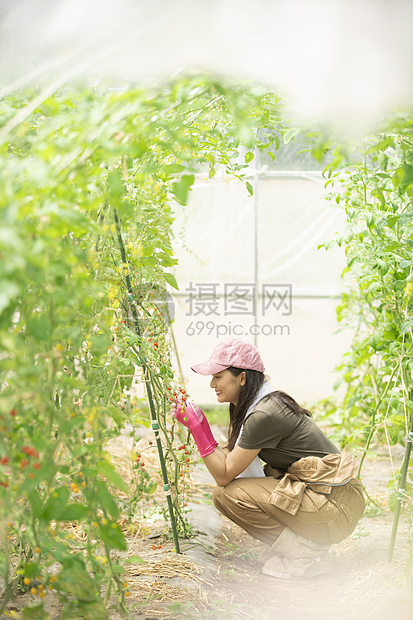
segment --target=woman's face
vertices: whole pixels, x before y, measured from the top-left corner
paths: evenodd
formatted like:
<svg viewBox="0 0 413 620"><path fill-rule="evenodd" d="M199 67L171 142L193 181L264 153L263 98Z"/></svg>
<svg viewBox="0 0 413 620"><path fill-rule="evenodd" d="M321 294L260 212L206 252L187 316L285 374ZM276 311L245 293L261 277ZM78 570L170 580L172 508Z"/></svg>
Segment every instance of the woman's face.
<svg viewBox="0 0 413 620"><path fill-rule="evenodd" d="M245 374L243 371L239 376L235 376L227 369L214 374L213 375L209 386L214 389L219 403L229 402L237 405L239 395L241 388L245 383Z"/></svg>

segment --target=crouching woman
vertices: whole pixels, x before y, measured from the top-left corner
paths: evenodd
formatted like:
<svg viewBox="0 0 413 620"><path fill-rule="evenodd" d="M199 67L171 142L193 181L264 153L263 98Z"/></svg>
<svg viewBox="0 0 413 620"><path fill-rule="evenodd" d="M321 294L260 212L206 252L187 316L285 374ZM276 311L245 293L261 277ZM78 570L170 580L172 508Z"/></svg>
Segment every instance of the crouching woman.
<svg viewBox="0 0 413 620"><path fill-rule="evenodd" d="M328 549L331 543L338 543L351 534L364 511L365 504L360 483L356 478L356 463L347 455L343 455L314 422L310 413L284 392L271 390L264 372L264 366L258 350L252 345L241 340L231 339L221 343L214 349L208 361L191 367L195 372L212 376L210 385L215 391L219 403L229 402L230 425L227 453L218 447L205 416L198 407L178 402L173 407L173 416L191 432L206 466L217 483L213 496L214 505L226 516L268 547L262 558L264 562L262 572L279 578L310 577L329 570Z"/></svg>

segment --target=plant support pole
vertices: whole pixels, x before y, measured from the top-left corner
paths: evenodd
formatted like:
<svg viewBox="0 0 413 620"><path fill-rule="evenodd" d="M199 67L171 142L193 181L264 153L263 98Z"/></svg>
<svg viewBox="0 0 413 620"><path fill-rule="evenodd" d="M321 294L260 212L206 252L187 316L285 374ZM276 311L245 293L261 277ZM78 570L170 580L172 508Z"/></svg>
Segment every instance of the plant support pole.
<svg viewBox="0 0 413 620"><path fill-rule="evenodd" d="M171 521L171 525L176 552L181 554L180 550L175 517L172 501L169 481L163 451L162 444L159 433L159 425L156 414L148 370L145 357L141 361L145 379L148 400L151 416L151 426L154 431L161 468L164 489L167 501ZM127 296L131 309L136 330L140 338L139 319L134 303L133 305L134 296L129 273L126 273ZM127 264L126 257L121 231L120 225L116 210L113 210L117 236L123 266Z"/></svg>
<svg viewBox="0 0 413 620"><path fill-rule="evenodd" d="M175 549L178 554L181 553L180 550L175 517L172 501L170 487L161 440L159 431L160 427L157 418L153 400L152 392L146 367L144 365L144 372L146 380L146 386L151 414L151 426L155 436L162 473L163 483L163 487L167 500L170 517Z"/></svg>
<svg viewBox="0 0 413 620"><path fill-rule="evenodd" d="M411 452L413 437L413 412L411 415L409 432L406 439L406 449L401 471L399 486L397 493L397 500L389 548L388 555L388 562L392 562L396 537L400 515L401 507L405 497L407 474ZM413 400L413 390L411 390L408 397L411 403Z"/></svg>

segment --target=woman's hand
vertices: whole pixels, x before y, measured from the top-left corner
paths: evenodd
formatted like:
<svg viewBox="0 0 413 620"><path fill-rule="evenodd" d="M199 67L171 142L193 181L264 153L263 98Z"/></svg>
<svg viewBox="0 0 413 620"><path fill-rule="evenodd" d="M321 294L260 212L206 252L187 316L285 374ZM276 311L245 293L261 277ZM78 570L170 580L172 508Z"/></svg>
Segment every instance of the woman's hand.
<svg viewBox="0 0 413 620"><path fill-rule="evenodd" d="M200 421L198 417L195 409L193 405L184 403L178 400L171 404L171 415L179 422L185 426L191 431L195 425L200 424Z"/></svg>
<svg viewBox="0 0 413 620"><path fill-rule="evenodd" d="M178 400L171 404L171 415L179 422L186 426L191 433L196 443L202 457L208 469L219 486L224 486L230 482L243 471L253 460L260 450L247 450L237 447L229 454L225 454L221 449L217 448L218 444L214 438L205 415L199 407L195 406L191 402L185 403Z"/></svg>
<svg viewBox="0 0 413 620"><path fill-rule="evenodd" d="M176 420L188 428L196 443L202 458L212 453L218 444L213 436L207 420L202 411L189 402L183 402L176 400L171 406L171 414Z"/></svg>

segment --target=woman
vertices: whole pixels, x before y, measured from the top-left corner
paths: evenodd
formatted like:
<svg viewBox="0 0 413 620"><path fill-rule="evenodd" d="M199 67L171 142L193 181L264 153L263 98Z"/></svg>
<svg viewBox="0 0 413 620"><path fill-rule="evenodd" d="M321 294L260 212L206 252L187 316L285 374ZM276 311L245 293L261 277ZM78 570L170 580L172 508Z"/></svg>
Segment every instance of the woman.
<svg viewBox="0 0 413 620"><path fill-rule="evenodd" d="M217 345L208 361L191 367L196 373L212 376L210 385L215 391L219 403L229 402L230 420L227 453L218 447L205 416L199 408L187 403L186 408L178 400L173 409L173 416L190 430L205 464L217 483L213 496L214 503L221 512L256 538L267 544L263 573L282 578L314 576L328 570L327 551L330 544L340 542L353 531L365 508L361 485L355 477L356 464L349 456L343 455L314 423L309 412L299 406L295 400L283 392L271 392L260 355L255 346L238 339L231 339ZM265 462L265 474L260 462Z"/></svg>

